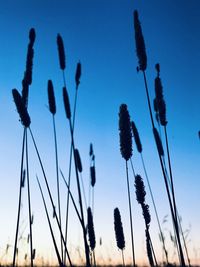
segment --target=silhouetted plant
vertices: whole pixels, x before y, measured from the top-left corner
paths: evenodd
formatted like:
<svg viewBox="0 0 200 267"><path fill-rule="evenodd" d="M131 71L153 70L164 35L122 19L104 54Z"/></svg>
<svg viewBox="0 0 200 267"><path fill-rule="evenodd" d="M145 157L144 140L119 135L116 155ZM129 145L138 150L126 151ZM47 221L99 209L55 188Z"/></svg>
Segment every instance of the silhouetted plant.
<svg viewBox="0 0 200 267"><path fill-rule="evenodd" d="M88 236L89 240L90 248L92 252L94 264L94 266L96 266L95 251L94 252L96 245L96 241L94 227L92 212L90 207L88 207L87 212L87 221L88 225L87 226L88 232Z"/></svg>
<svg viewBox="0 0 200 267"><path fill-rule="evenodd" d="M119 116L119 129L120 145L120 149L122 157L125 159L126 163L126 174L128 198L129 212L129 216L131 231L132 254L133 261L133 265L134 267L136 266L135 261L134 240L133 233L132 212L130 193L129 179L128 172L128 166L127 161L131 158L132 154L132 140L131 127L130 116L126 104L122 104L120 105Z"/></svg>
<svg viewBox="0 0 200 267"><path fill-rule="evenodd" d="M58 161L58 148L57 143L56 124L55 120L56 108L56 104L54 91L53 82L50 80L48 80L47 88L48 94L48 96L49 110L52 115L53 132L54 138L55 159L56 167L56 176L57 192L57 196L58 210L59 222L61 226L62 224L61 212L60 195L60 185L59 180ZM63 250L62 241L62 237L60 236L61 251L61 255L62 261L63 263Z"/></svg>
<svg viewBox="0 0 200 267"><path fill-rule="evenodd" d="M118 208L115 208L114 211L114 227L116 240L117 246L122 252L122 256L123 266L125 266L123 250L125 249L125 241L123 229L123 225L122 225L120 212Z"/></svg>
<svg viewBox="0 0 200 267"><path fill-rule="evenodd" d="M156 265L157 267L157 262L154 250L150 236L149 230L151 219L150 213L149 210L149 206L145 203L145 199L146 193L144 183L142 177L139 175L135 175L135 180L136 198L138 202L141 206L145 223L146 229L145 231L146 235L147 254L148 258L149 258L149 262L151 266L152 267ZM154 263L155 260L155 265Z"/></svg>
<svg viewBox="0 0 200 267"><path fill-rule="evenodd" d="M57 44L58 48L59 60L61 70L63 70L64 71L66 66L65 61L65 54L63 40L60 34L58 34L57 37Z"/></svg>
<svg viewBox="0 0 200 267"><path fill-rule="evenodd" d="M136 145L137 149L141 156L141 159L145 175L149 190L153 205L159 229L160 239L162 243L163 249L166 258L166 262L168 265L168 254L166 249L165 242L162 229L161 230L161 226L157 210L153 194L151 186L148 175L146 169L145 163L144 162L142 150L142 146L140 138L139 133L136 126L134 122L132 120L131 124L131 128L132 128L133 135Z"/></svg>

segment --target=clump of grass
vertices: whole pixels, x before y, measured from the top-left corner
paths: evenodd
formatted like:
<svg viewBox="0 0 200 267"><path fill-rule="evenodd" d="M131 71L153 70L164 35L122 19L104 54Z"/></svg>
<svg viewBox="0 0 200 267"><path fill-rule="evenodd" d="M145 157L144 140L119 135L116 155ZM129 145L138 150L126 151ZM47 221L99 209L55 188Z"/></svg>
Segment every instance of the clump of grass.
<svg viewBox="0 0 200 267"><path fill-rule="evenodd" d="M130 193L129 179L128 172L128 160L131 158L132 154L132 140L131 127L130 116L126 104L121 104L119 112L119 129L120 145L120 149L122 157L125 159L126 165L126 174L128 198L129 212L129 216L131 231L132 254L133 262L133 266L135 267L135 258L134 243L133 230L132 215L132 211Z"/></svg>
<svg viewBox="0 0 200 267"><path fill-rule="evenodd" d="M121 251L122 253L122 258L123 266L125 266L124 255L123 251L125 248L125 241L123 229L123 225L122 224L120 212L118 208L115 208L114 211L114 227L116 240L117 246Z"/></svg>

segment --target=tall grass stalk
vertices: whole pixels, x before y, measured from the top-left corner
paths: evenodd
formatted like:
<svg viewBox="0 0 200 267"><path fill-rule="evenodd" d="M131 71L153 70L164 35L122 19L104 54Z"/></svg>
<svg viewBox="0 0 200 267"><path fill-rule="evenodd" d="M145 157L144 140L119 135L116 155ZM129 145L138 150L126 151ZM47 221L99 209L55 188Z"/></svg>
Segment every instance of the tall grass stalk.
<svg viewBox="0 0 200 267"><path fill-rule="evenodd" d="M157 266L157 262L154 249L153 246L149 231L150 226L151 218L149 210L149 206L145 203L145 199L146 193L144 183L142 178L140 175L136 175L135 178L135 186L136 198L138 202L141 206L145 223L146 230L145 228L147 247L147 253L151 266L154 266L154 261L155 263L156 267ZM150 250L152 251L149 251Z"/></svg>
<svg viewBox="0 0 200 267"><path fill-rule="evenodd" d="M61 208L60 199L60 184L59 179L58 160L58 149L57 142L56 125L55 120L56 108L56 104L54 90L53 84L51 80L48 80L47 91L48 89L48 94L49 110L52 115L53 132L54 142L55 155L56 171L56 175L57 193L57 197L58 211L59 221L62 228ZM60 236L61 255L62 261L63 263L63 250L62 241L62 237Z"/></svg>
<svg viewBox="0 0 200 267"><path fill-rule="evenodd" d="M168 265L168 254L166 249L165 242L159 218L155 202L151 186L149 178L147 172L143 156L143 150L141 142L139 133L135 124L133 120L131 123L131 127L132 129L133 135L136 145L138 152L139 153L140 153L142 164L145 175L145 176L149 190L155 213L158 226L159 230L159 232L163 248L163 249L165 256L166 262ZM132 166L134 176L135 178L135 173L133 168ZM131 165L133 165L132 162L132 158L131 161Z"/></svg>
<svg viewBox="0 0 200 267"><path fill-rule="evenodd" d="M27 186L28 200L28 204L29 220L29 225L30 241L30 255L31 263L31 267L33 267L33 244L32 227L32 223L33 223L32 219L31 204L30 187L29 171L29 167L28 152L28 141L27 134L27 130L26 128L25 139L26 159L26 165L27 181Z"/></svg>
<svg viewBox="0 0 200 267"><path fill-rule="evenodd" d="M164 129L165 141L167 153L168 166L170 178L169 185L171 189L173 203L174 209L174 213L177 225L178 225L180 229L179 228L182 237L187 259L190 266L190 262L186 244L182 229L176 203L174 185L174 180L172 170L170 152L168 139L167 128L166 111L166 106L163 93L163 89L162 82L160 76L160 65L157 63L155 66L157 72L157 76L155 79L155 100L157 108L158 117L158 121L157 119L159 125L163 126Z"/></svg>
<svg viewBox="0 0 200 267"><path fill-rule="evenodd" d="M23 169L24 161L25 143L26 130L24 127L23 133L22 144L21 159L20 176L19 196L18 201L18 205L17 220L15 236L14 248L13 257L12 266L15 267L16 259L17 248L17 244L19 229L20 216L21 210L21 203L22 193L23 185L22 187L23 181Z"/></svg>
<svg viewBox="0 0 200 267"><path fill-rule="evenodd" d="M78 61L77 66L75 76L76 89L75 90L74 104L72 120L72 126L73 132L74 134L75 126L76 108L77 104L78 93L78 89L80 84L81 70L81 63L79 62ZM69 208L69 190L67 196L66 213L66 218L65 223L66 221L65 228L65 241L67 244L68 226ZM71 142L70 149L69 165L68 178L68 184L70 188L71 180L71 173L72 155L72 144ZM66 82L64 70L63 71L63 82L65 88L66 86ZM66 254L64 254L64 263L66 260Z"/></svg>
<svg viewBox="0 0 200 267"><path fill-rule="evenodd" d="M96 267L96 259L95 254L96 240L94 226L92 211L90 207L88 207L87 212L87 225L88 233L89 243L92 254L93 262L93 266Z"/></svg>
<svg viewBox="0 0 200 267"><path fill-rule="evenodd" d="M131 232L130 230L131 238L132 250L132 254L133 266L136 267L135 258L134 242L133 229L132 214L132 210L130 192L129 180L128 169L128 160L131 158L132 154L132 140L131 129L130 116L126 104L122 104L120 107L119 116L119 124L120 148L121 154L124 159L125 159L126 173L127 190L128 196L129 216L130 224Z"/></svg>
<svg viewBox="0 0 200 267"><path fill-rule="evenodd" d="M123 229L123 225L122 224L120 212L118 208L115 208L114 211L114 227L116 240L117 246L121 251L122 255L122 262L124 267L125 267L124 255L123 251L125 248L125 241Z"/></svg>
<svg viewBox="0 0 200 267"><path fill-rule="evenodd" d="M139 70L141 70L143 74L144 81L147 98L148 105L151 122L154 133L154 138L155 136L155 127L152 112L150 100L148 87L145 70L146 70L147 64L147 59L145 45L141 27L140 22L138 17L138 13L135 9L134 14L134 22L135 34L136 48L139 64ZM175 227L176 237L177 237L178 245L177 250L179 251L180 255L180 262L181 266L185 266L185 262L183 253L179 234L179 230L177 222L175 215L175 212L173 208L173 201L172 201L165 171L164 166L163 160L163 156L160 153L159 148L157 143L157 148L160 162L163 174L166 189L169 203L172 217L172 220ZM155 141L157 141L156 138Z"/></svg>
<svg viewBox="0 0 200 267"><path fill-rule="evenodd" d="M74 159L75 166L75 170L77 185L78 194L80 209L81 218L84 226L83 229L83 235L85 251L86 263L87 267L90 267L90 263L89 248L87 241L87 235L85 226L83 208L82 199L80 183L79 179L78 168L76 162L75 146L74 141L73 128L72 124L71 115L70 104L68 95L66 87L63 87L63 97L66 115L67 119L68 119L71 137L71 141Z"/></svg>

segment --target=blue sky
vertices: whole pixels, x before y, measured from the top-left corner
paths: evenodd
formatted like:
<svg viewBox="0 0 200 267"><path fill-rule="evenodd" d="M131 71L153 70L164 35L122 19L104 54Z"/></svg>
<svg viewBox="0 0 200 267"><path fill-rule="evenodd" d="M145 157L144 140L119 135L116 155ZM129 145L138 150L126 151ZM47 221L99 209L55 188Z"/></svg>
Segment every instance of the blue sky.
<svg viewBox="0 0 200 267"><path fill-rule="evenodd" d="M11 90L15 88L21 90L21 81L24 73L29 29L35 27L36 37L33 73L33 83L30 89L29 110L32 121L31 126L38 144L45 165L52 190L55 195L55 181L53 136L51 118L47 106L47 80L52 79L54 84L57 106L56 125L57 123L60 166L67 173L70 141L68 125L65 117L62 99L62 74L59 68L56 40L57 32L63 36L66 53L66 79L72 106L75 89L74 74L78 60L82 62L82 75L78 98L75 136L76 144L81 154L83 166L83 178L87 189L89 174L89 143L93 142L96 159L97 182L95 190L95 224L97 239L102 237L103 247L97 246L97 256L108 262L109 257L120 261L120 254L116 248L113 225L113 210L117 205L121 212L125 230L126 241L125 259L129 261L130 255L129 224L125 172L125 163L120 154L119 146L118 117L120 103L127 103L131 117L137 125L141 137L144 150L144 156L158 207L161 220L169 211L165 190L152 133L142 75L136 72L137 62L134 37L133 14L134 9L138 9L145 39L148 61L147 76L152 100L154 96L155 63L159 62L161 66L161 76L167 108L168 129L178 206L183 220L183 228L187 229L191 225L190 241L188 244L192 259L199 258L199 224L200 216L198 204L199 200L199 180L200 144L197 133L200 128L200 82L199 78L200 40L199 32L200 20L200 4L199 0L183 1L162 1L154 0L146 1L110 0L38 1L0 1L0 31L1 35L0 52L0 99L1 105L0 116L1 126L0 144L2 153L0 154L1 170L0 177L1 181L0 198L1 219L0 236L0 256L8 242L13 246L16 220L22 134L23 129L18 120L18 116L12 99ZM42 178L35 152L30 139L31 192L35 217L34 229L34 246L39 254L50 260L55 257L35 177L36 173ZM133 183L133 178L130 173L131 180L134 226L136 245L136 258L139 263L146 262L145 243L143 221L140 208L136 202ZM81 230L72 210L70 224L71 234L70 247L72 255L77 258L77 247L82 247ZM150 206L152 217L151 229L158 256L162 254L157 236L158 231L147 189L147 200ZM136 172L144 176L139 156L134 145L133 150L133 160ZM26 191L24 191L22 221L28 222L26 199ZM62 202L64 211L66 189L61 181ZM166 238L170 252L172 246L166 229ZM75 180L72 184L72 189L76 197ZM167 229L171 229L171 223L168 219ZM196 257L194 250L198 252Z"/></svg>

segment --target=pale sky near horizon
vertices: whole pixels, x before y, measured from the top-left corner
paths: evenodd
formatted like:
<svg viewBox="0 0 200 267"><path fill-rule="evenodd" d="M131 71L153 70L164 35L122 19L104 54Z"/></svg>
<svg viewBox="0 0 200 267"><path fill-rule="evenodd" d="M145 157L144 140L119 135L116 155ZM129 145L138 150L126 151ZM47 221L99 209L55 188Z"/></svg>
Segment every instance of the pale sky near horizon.
<svg viewBox="0 0 200 267"><path fill-rule="evenodd" d="M95 211L94 216L97 241L97 260L104 263L116 263L121 261L121 255L116 246L113 223L113 211L115 207L120 207L126 240L125 259L127 263L131 257L130 248L129 224L125 169L125 163L121 156L119 148L118 114L120 104L126 103L131 117L137 125L143 146L143 153L161 221L168 214L168 221L163 226L170 258L173 263L173 249L168 233L172 230L168 203L151 128L142 74L136 71L138 61L135 50L133 19L133 10L138 10L146 45L148 64L146 73L149 85L151 101L154 97L155 64L159 61L161 68L161 76L167 108L168 131L178 208L182 219L184 231L191 228L188 238L188 248L193 263L200 263L200 236L199 223L200 219L199 200L200 176L200 141L197 134L200 129L200 80L199 76L200 46L200 2L196 0L168 0L164 1L154 0L145 1L111 0L38 1L40 0L0 1L0 32L1 36L0 49L0 117L1 125L0 144L1 150L0 159L1 169L0 178L1 182L0 193L0 260L9 260L13 250L17 213L21 145L23 130L12 97L11 91L14 87L21 91L21 82L25 68L29 28L34 27L36 31L36 40L34 48L33 81L30 89L29 108L32 129L38 145L47 173L52 192L56 197L56 185L53 134L51 117L47 107L47 79L53 79L57 106L56 122L58 134L59 165L67 177L70 141L68 123L65 116L62 98L62 74L59 67L56 39L58 32L63 36L66 54L66 79L72 107L75 89L74 74L78 60L82 62L82 74L78 97L75 133L75 141L81 155L83 166L83 178L88 196L89 162L89 144L93 143L96 160L97 181L95 187ZM33 241L39 258L43 257L51 262L56 260L42 203L35 176L38 175L45 189L41 172L31 139L29 139L30 166L32 207L35 219L33 226ZM136 250L136 259L138 263L147 263L142 212L135 198L133 175L130 169L130 177ZM72 208L69 222L70 234L69 248L73 259L77 259L82 251L82 235L78 221ZM147 187L147 199L152 217L151 230L153 240L159 260L162 260L161 245L158 238L158 229ZM27 187L23 192L23 204L20 230L25 229L24 238L28 232ZM133 161L136 172L142 175L145 179L139 155L133 142ZM61 179L62 208L64 217L67 191ZM28 250L25 240L20 243L22 254ZM4 255L6 244L10 244L9 255ZM72 191L76 197L75 178L72 182ZM100 236L102 240L102 246L98 245ZM57 225L53 222L54 230Z"/></svg>

